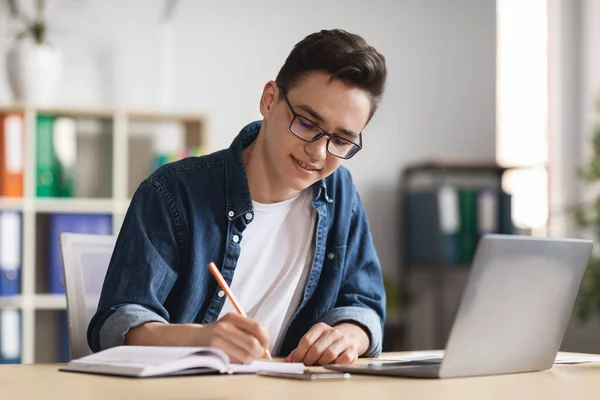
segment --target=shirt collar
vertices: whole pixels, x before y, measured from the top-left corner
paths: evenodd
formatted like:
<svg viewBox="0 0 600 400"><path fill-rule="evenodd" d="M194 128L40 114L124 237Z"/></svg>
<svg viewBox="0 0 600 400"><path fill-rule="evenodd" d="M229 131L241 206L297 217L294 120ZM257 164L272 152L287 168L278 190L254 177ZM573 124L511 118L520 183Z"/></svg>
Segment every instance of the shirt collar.
<svg viewBox="0 0 600 400"><path fill-rule="evenodd" d="M314 202L319 202L323 200L324 200L328 203L333 203L333 201L329 196L327 188L327 184L326 179L323 179L312 185L315 189L316 195L314 199Z"/></svg>

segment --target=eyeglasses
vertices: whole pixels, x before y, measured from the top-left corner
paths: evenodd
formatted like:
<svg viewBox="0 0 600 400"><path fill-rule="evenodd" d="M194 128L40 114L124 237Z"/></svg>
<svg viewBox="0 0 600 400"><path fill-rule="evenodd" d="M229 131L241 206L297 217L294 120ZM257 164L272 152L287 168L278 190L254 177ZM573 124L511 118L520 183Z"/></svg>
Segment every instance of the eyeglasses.
<svg viewBox="0 0 600 400"><path fill-rule="evenodd" d="M359 145L349 140L334 134L329 133L314 122L307 118L303 117L296 113L288 98L285 90L280 86L278 86L293 116L289 129L295 136L304 141L309 142L314 142L319 140L324 136L328 137L326 148L329 153L336 157L344 159L349 159L355 155L358 151L362 149L362 135L359 133Z"/></svg>

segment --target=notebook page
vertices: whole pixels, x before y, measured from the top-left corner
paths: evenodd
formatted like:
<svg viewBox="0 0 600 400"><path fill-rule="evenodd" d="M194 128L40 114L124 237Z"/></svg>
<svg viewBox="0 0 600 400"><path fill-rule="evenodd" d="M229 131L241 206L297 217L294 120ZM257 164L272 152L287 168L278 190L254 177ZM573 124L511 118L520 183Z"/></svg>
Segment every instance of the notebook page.
<svg viewBox="0 0 600 400"><path fill-rule="evenodd" d="M292 373L303 374L306 370L306 366L302 363L273 362L266 362L256 361L250 364L232 364L228 367L232 373L247 373L268 372Z"/></svg>
<svg viewBox="0 0 600 400"><path fill-rule="evenodd" d="M223 373L227 372L227 368L226 364L216 357L201 355L191 355L180 359L151 367L146 368L139 376L149 376L167 374L192 368L206 368L215 370Z"/></svg>
<svg viewBox="0 0 600 400"><path fill-rule="evenodd" d="M145 367L162 364L183 358L192 354L197 354L215 357L226 360L227 356L219 350L213 348L193 347L144 346L117 346L70 362L73 363L85 363L101 365L110 365L133 366Z"/></svg>

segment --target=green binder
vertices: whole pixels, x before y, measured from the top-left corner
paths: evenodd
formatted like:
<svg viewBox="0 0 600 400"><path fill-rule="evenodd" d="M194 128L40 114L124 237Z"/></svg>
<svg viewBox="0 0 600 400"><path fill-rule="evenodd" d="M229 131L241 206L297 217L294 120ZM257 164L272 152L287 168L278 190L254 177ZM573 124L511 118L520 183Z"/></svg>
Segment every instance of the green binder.
<svg viewBox="0 0 600 400"><path fill-rule="evenodd" d="M36 123L36 191L37 197L52 197L56 196L57 161L54 150L53 135L53 129L55 117L44 115L38 115Z"/></svg>
<svg viewBox="0 0 600 400"><path fill-rule="evenodd" d="M58 197L74 197L77 162L77 144L76 123L74 119L69 117L57 117L54 122L53 129L53 143L54 155L56 162L56 168L54 196Z"/></svg>
<svg viewBox="0 0 600 400"><path fill-rule="evenodd" d="M476 188L464 187L459 189L460 228L459 235L459 259L461 264L470 264L472 261L475 253L477 242L477 192Z"/></svg>

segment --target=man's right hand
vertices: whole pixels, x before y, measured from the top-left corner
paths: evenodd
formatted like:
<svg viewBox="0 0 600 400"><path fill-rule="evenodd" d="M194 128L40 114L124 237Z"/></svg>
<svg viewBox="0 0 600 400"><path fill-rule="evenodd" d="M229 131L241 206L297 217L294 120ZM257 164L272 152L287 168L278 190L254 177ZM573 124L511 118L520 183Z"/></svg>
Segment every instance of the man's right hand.
<svg viewBox="0 0 600 400"><path fill-rule="evenodd" d="M201 333L203 345L215 347L220 349L227 353L233 363L240 363L244 364L249 363L263 356L269 345L269 340L267 330L265 326L251 319L236 313L229 313L220 319L208 325L203 326Z"/></svg>
<svg viewBox="0 0 600 400"><path fill-rule="evenodd" d="M132 345L179 346L210 346L218 348L224 351L233 363L249 363L263 356L266 348L270 345L266 327L251 319L235 313L228 313L222 318L208 325L190 324L167 324L159 322L148 322L130 330L125 336L125 344Z"/></svg>

